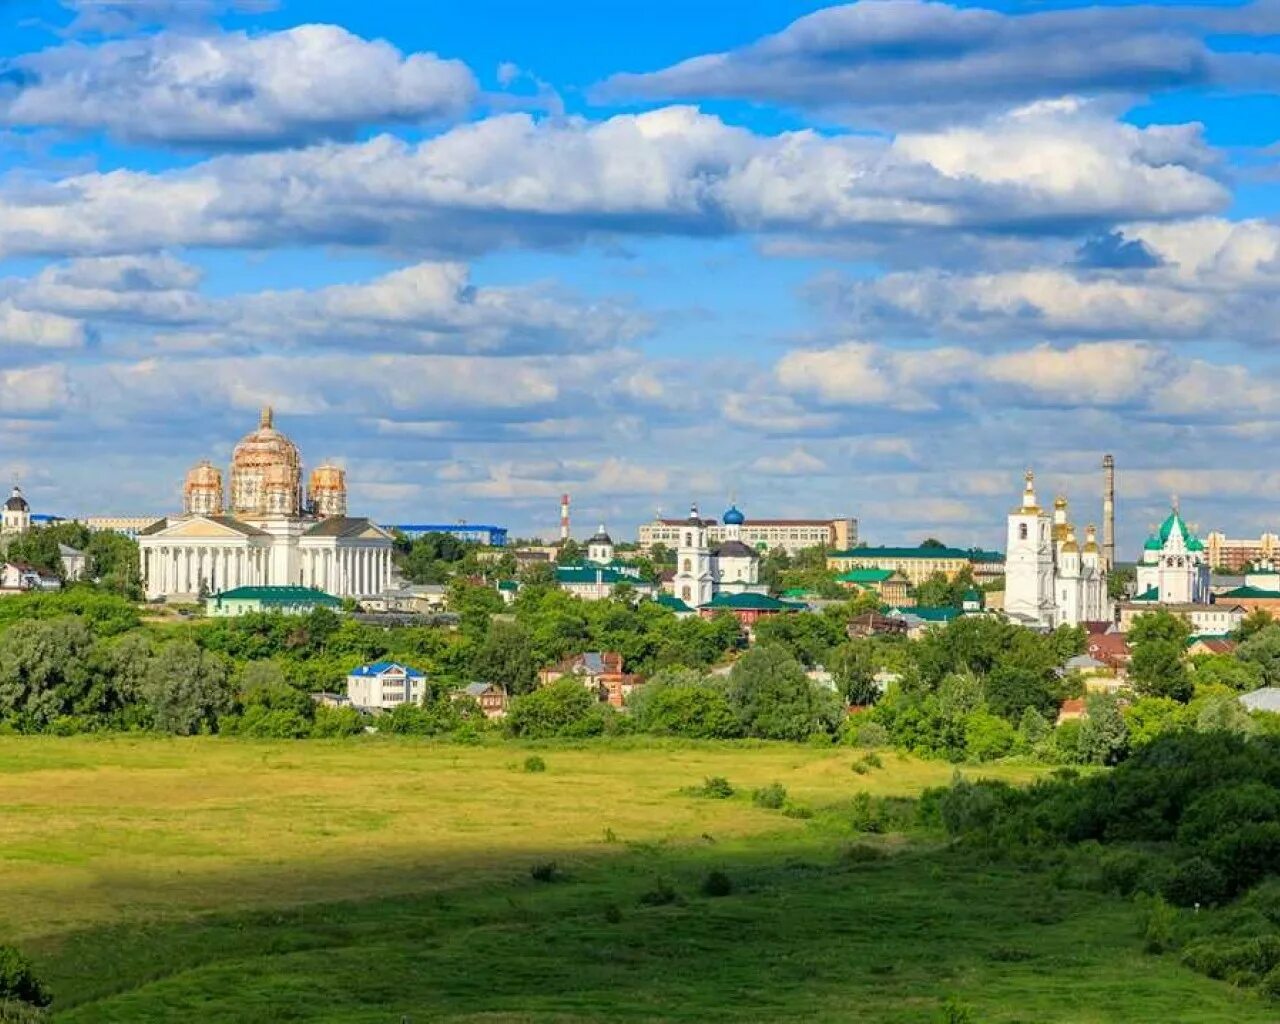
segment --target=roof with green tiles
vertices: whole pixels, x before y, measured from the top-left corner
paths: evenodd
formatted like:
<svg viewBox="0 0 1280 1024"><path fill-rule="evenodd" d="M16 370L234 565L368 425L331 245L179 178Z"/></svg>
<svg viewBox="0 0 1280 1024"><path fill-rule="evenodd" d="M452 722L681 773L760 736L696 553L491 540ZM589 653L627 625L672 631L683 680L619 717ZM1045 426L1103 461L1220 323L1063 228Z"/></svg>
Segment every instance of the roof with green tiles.
<svg viewBox="0 0 1280 1024"><path fill-rule="evenodd" d="M895 570L865 567L856 567L836 577L838 583L871 584L883 582L894 575Z"/></svg>
<svg viewBox="0 0 1280 1024"><path fill-rule="evenodd" d="M798 603L780 600L764 594L719 592L713 596L712 600L700 607L712 609L770 611L776 612L801 610L804 606Z"/></svg>
<svg viewBox="0 0 1280 1024"><path fill-rule="evenodd" d="M1151 587L1144 592L1133 597L1131 601L1138 602L1159 602L1159 591L1157 587Z"/></svg>
<svg viewBox="0 0 1280 1024"><path fill-rule="evenodd" d="M690 613L695 610L681 599L669 594L664 593L657 596L656 603L665 608L677 613Z"/></svg>
<svg viewBox="0 0 1280 1024"><path fill-rule="evenodd" d="M646 584L637 576L606 565L573 565L556 567L556 581L561 584L616 584L625 583L637 586Z"/></svg>
<svg viewBox="0 0 1280 1024"><path fill-rule="evenodd" d="M927 546L929 547L861 547L836 551L829 554L828 558L847 559L914 559L949 560L961 559L977 562L999 562L1004 560L1004 555L998 552L979 549L965 549Z"/></svg>
<svg viewBox="0 0 1280 1024"><path fill-rule="evenodd" d="M264 605L287 605L314 604L340 608L342 602L339 598L319 590L300 586L245 586L225 591L211 596L210 600L218 602L225 601L254 601Z"/></svg>
<svg viewBox="0 0 1280 1024"><path fill-rule="evenodd" d="M1280 591L1250 586L1243 586L1222 593L1218 596L1222 598L1233 598L1264 599L1280 601Z"/></svg>

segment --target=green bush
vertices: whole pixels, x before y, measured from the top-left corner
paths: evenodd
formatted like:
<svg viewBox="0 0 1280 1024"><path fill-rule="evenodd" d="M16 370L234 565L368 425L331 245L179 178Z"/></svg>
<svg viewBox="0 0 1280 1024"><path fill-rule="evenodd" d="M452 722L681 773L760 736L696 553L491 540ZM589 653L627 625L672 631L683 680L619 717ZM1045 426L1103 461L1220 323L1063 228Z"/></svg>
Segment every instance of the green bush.
<svg viewBox="0 0 1280 1024"><path fill-rule="evenodd" d="M679 901L679 895L665 879L658 879L653 888L641 894L638 901L642 906L660 906L672 904Z"/></svg>
<svg viewBox="0 0 1280 1024"><path fill-rule="evenodd" d="M755 789L752 794L752 801L757 806L768 809L780 809L785 805L787 797L786 788L779 783L774 782L764 787Z"/></svg>
<svg viewBox="0 0 1280 1024"><path fill-rule="evenodd" d="M364 731L365 723L363 716L352 707L333 707L321 705L316 707L310 733L313 738L334 738L358 735Z"/></svg>
<svg viewBox="0 0 1280 1024"><path fill-rule="evenodd" d="M1137 850L1123 848L1103 851L1098 858L1098 867L1101 886L1104 890L1122 896L1130 896L1137 892L1154 893L1159 891L1167 873L1165 862L1160 858Z"/></svg>
<svg viewBox="0 0 1280 1024"><path fill-rule="evenodd" d="M1228 895L1228 883L1222 871L1212 862L1201 856L1193 856L1177 865L1161 887L1162 895L1172 903L1179 906L1215 905L1223 901Z"/></svg>
<svg viewBox="0 0 1280 1024"><path fill-rule="evenodd" d="M13 1000L37 1007L48 1006L52 1001L52 996L36 976L29 961L14 947L0 944L0 1000Z"/></svg>
<svg viewBox="0 0 1280 1024"><path fill-rule="evenodd" d="M1147 952L1155 954L1164 953L1176 947L1175 932L1177 920L1177 912L1161 897L1157 895L1146 900L1143 907L1143 931L1144 947Z"/></svg>
<svg viewBox="0 0 1280 1024"><path fill-rule="evenodd" d="M722 897L730 895L733 890L733 883L729 876L722 871L714 870L706 875L701 884L701 890L704 895L711 897Z"/></svg>
<svg viewBox="0 0 1280 1024"><path fill-rule="evenodd" d="M546 771L546 765L545 761L541 756L535 755L531 755L526 757L523 763L523 771L527 773L541 773Z"/></svg>
<svg viewBox="0 0 1280 1024"><path fill-rule="evenodd" d="M533 880L540 882L551 882L555 881L559 878L559 874L556 862L552 861L545 861L533 864L530 868L530 875Z"/></svg>
<svg viewBox="0 0 1280 1024"><path fill-rule="evenodd" d="M703 785L696 790L697 795L712 799L727 799L732 797L735 791L729 781L723 777L716 776L705 778Z"/></svg>

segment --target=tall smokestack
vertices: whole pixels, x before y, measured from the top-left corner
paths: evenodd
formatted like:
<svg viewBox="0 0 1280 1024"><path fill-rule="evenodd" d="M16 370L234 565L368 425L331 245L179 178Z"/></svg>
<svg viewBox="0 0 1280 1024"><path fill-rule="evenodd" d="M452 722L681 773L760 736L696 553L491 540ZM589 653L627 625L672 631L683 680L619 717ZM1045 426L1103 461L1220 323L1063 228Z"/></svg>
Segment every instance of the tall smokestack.
<svg viewBox="0 0 1280 1024"><path fill-rule="evenodd" d="M568 541L570 536L570 499L568 493L561 495L560 514L560 537L561 543Z"/></svg>
<svg viewBox="0 0 1280 1024"><path fill-rule="evenodd" d="M1111 454L1105 454L1103 460L1104 485L1103 504L1103 548L1104 562L1108 572L1114 568L1115 561L1115 460Z"/></svg>

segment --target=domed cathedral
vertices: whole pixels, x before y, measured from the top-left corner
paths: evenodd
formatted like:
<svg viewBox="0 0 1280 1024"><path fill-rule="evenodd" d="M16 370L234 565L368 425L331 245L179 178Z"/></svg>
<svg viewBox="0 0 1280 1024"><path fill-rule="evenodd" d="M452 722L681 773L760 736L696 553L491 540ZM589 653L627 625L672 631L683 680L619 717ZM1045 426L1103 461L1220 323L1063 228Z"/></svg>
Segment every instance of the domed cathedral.
<svg viewBox="0 0 1280 1024"><path fill-rule="evenodd" d="M1033 471L1026 470L1022 500L1007 516L1005 612L1012 621L1049 630L1058 626L1111 620L1113 612L1107 589L1107 571L1092 523L1086 528L1083 546L1070 519L1067 499L1061 495L1055 499L1052 515L1042 509L1037 500Z"/></svg>
<svg viewBox="0 0 1280 1024"><path fill-rule="evenodd" d="M767 587L759 583L759 554L741 540L741 532L747 517L733 504L723 515L725 541L713 548L708 539L708 527L712 521L702 519L695 503L681 528L677 550L677 565L672 594L695 608L708 604L719 593L767 593Z"/></svg>
<svg viewBox="0 0 1280 1024"><path fill-rule="evenodd" d="M368 597L386 588L391 572L392 536L367 519L348 517L345 470L328 462L312 470L303 500L303 459L295 443L275 427L272 409L263 408L257 429L238 441L231 455L229 504L220 471L209 459L199 462L186 474L181 513L147 528L139 538L147 598L152 599L187 599L245 586L299 586L316 588L341 597Z"/></svg>

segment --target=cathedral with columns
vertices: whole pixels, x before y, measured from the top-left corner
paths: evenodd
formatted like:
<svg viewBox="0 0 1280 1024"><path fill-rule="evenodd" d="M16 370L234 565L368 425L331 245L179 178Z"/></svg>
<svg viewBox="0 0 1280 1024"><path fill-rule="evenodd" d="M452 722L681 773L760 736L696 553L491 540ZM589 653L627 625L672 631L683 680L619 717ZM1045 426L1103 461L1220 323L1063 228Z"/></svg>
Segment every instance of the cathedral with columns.
<svg viewBox="0 0 1280 1024"><path fill-rule="evenodd" d="M367 518L348 517L345 471L330 463L313 468L304 491L302 458L297 446L274 426L272 409L263 409L258 428L237 443L231 458L229 495L224 489L222 472L207 459L194 466L185 477L182 514L158 521L138 536L146 598L188 600L241 587L298 586L315 588L342 598L376 595L388 586L392 568L392 536Z"/></svg>

